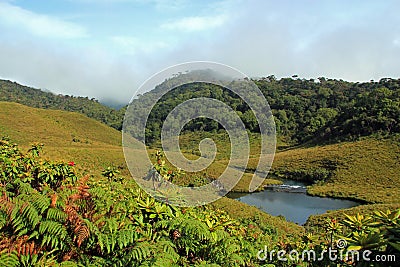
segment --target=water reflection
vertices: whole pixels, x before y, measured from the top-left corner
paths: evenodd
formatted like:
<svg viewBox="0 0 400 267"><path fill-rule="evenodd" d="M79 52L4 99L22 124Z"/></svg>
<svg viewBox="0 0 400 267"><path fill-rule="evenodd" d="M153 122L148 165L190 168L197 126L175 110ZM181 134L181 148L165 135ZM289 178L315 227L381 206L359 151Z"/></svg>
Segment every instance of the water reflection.
<svg viewBox="0 0 400 267"><path fill-rule="evenodd" d="M229 196L247 204L255 206L264 211L274 216L283 215L288 220L300 224L304 224L310 215L325 213L328 210L333 210L353 207L359 205L359 203L353 201L329 198L313 197L305 194L305 190L300 189L305 188L306 184L295 181L285 181L284 186L272 188L264 191L250 194L229 194Z"/></svg>

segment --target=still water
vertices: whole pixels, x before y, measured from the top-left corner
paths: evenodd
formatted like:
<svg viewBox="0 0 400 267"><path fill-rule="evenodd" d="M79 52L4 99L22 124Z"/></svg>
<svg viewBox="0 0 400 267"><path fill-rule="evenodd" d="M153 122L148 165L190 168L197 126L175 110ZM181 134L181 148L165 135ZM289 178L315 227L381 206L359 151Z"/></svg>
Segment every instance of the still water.
<svg viewBox="0 0 400 267"><path fill-rule="evenodd" d="M328 210L332 210L348 208L359 205L361 204L353 201L329 198L314 197L306 194L306 185L301 182L289 180L285 180L283 185L273 187L264 191L248 194L241 194L235 193L229 194L229 197L233 198L250 205L255 206L268 213L275 216L282 215L289 221L297 223L301 225L305 223L307 219L310 215L320 214L324 213Z"/></svg>

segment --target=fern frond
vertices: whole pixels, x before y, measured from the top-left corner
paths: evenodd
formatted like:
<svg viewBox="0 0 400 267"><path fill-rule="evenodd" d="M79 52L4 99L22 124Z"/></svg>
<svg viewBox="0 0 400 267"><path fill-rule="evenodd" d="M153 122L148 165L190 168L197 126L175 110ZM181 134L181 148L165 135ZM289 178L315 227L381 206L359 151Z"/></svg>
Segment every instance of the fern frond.
<svg viewBox="0 0 400 267"><path fill-rule="evenodd" d="M32 205L34 204L25 204L27 205L23 205L21 211L20 211L22 216L27 219L32 227L35 227L40 221L42 217L40 216L38 210Z"/></svg>
<svg viewBox="0 0 400 267"><path fill-rule="evenodd" d="M49 208L50 204L50 200L46 195L38 194L40 193L36 193L32 195L31 199L33 199L32 204L41 215L43 213Z"/></svg>
<svg viewBox="0 0 400 267"><path fill-rule="evenodd" d="M64 239L67 235L67 230L66 230L64 225L58 222L49 220L45 220L40 223L39 229L39 233L42 234L47 234L51 235L55 238L57 238Z"/></svg>
<svg viewBox="0 0 400 267"><path fill-rule="evenodd" d="M4 211L5 212L10 216L15 205L11 200L6 194L4 191L3 194L0 198L0 210Z"/></svg>
<svg viewBox="0 0 400 267"><path fill-rule="evenodd" d="M89 229L85 223L83 223L75 227L74 231L75 235L74 240L77 244L79 248L85 239L86 240L90 235L90 233Z"/></svg>
<svg viewBox="0 0 400 267"><path fill-rule="evenodd" d="M5 212L0 210L0 230L5 226L8 224L8 216Z"/></svg>
<svg viewBox="0 0 400 267"><path fill-rule="evenodd" d="M56 208L50 208L47 210L47 214L46 218L49 220L57 221L60 222L64 222L66 220L67 216L67 214L63 211Z"/></svg>
<svg viewBox="0 0 400 267"><path fill-rule="evenodd" d="M134 243L134 239L136 231L133 229L128 229L126 230L122 230L118 232L117 238L117 242L119 249L122 249Z"/></svg>
<svg viewBox="0 0 400 267"><path fill-rule="evenodd" d="M129 262L140 262L142 261L151 255L150 247L151 247L149 243L145 242L141 242L143 243L140 243L128 251L126 258L129 259Z"/></svg>
<svg viewBox="0 0 400 267"><path fill-rule="evenodd" d="M14 267L18 267L19 265L19 259L15 251L11 253L5 252L7 251L3 251L1 252L0 253L0 266Z"/></svg>

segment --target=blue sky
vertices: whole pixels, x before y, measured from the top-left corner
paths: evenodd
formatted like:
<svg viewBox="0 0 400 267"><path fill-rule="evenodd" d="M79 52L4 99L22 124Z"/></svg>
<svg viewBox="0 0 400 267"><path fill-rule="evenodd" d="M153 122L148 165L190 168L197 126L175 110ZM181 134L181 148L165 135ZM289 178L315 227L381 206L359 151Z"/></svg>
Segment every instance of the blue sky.
<svg viewBox="0 0 400 267"><path fill-rule="evenodd" d="M400 78L400 16L396 15L400 7L400 1L343 1L339 0L259 1L234 0L230 1L142 0L42 0L36 1L0 0L0 77L58 93L80 95L121 102L128 102L136 90L149 76L171 65L197 60L214 61L233 66L252 77L267 76L273 74L279 77L287 77L296 74L303 78L316 78L322 76L354 81L365 81L387 77Z"/></svg>

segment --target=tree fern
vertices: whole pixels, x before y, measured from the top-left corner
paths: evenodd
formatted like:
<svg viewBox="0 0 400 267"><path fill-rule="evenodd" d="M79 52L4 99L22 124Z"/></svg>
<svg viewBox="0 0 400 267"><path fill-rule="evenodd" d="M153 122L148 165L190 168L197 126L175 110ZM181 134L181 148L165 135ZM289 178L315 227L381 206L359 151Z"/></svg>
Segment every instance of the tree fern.
<svg viewBox="0 0 400 267"><path fill-rule="evenodd" d="M50 253L48 252L41 255L36 254L30 255L29 254L20 256L20 266L23 267L27 267L56 266L58 265L56 260L54 256Z"/></svg>
<svg viewBox="0 0 400 267"><path fill-rule="evenodd" d="M113 252L115 247L116 241L116 234L105 234L101 233L97 236L98 240L98 244L103 254L109 254Z"/></svg>
<svg viewBox="0 0 400 267"><path fill-rule="evenodd" d="M132 245L137 237L137 233L135 229L126 229L119 231L117 237L117 242L119 249L122 249L128 246L128 245Z"/></svg>
<svg viewBox="0 0 400 267"><path fill-rule="evenodd" d="M35 228L42 218L39 213L34 206L30 203L23 202L19 201L15 205L10 215L11 222L15 233L19 236L26 234L31 229Z"/></svg>
<svg viewBox="0 0 400 267"><path fill-rule="evenodd" d="M90 231L86 224L84 223L77 225L74 230L75 236L74 235L74 240L77 244L79 248L83 242L90 236Z"/></svg>
<svg viewBox="0 0 400 267"><path fill-rule="evenodd" d="M150 266L175 266L178 261L179 261L180 257L180 256L176 251L176 246L170 241L160 241L154 244L153 243L152 249L154 252L154 256L151 262L153 264Z"/></svg>

